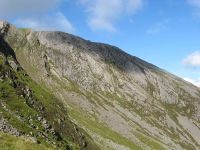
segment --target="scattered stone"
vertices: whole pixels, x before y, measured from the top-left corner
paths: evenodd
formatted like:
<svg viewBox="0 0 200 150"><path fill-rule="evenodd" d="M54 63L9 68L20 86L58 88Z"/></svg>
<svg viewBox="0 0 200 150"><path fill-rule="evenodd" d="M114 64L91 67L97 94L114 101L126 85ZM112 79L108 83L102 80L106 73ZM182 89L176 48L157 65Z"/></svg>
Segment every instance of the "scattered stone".
<svg viewBox="0 0 200 150"><path fill-rule="evenodd" d="M11 127L13 126L9 124L6 119L2 118L0 120L0 131L11 134L16 136L20 136L21 134L18 130L13 127Z"/></svg>

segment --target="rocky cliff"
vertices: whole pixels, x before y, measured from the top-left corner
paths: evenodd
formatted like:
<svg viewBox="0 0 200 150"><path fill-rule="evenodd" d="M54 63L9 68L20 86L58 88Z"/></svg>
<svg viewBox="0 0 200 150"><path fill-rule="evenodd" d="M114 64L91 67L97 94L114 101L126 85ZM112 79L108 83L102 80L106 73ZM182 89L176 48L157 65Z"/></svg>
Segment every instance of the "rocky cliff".
<svg viewBox="0 0 200 150"><path fill-rule="evenodd" d="M97 145L102 149L114 149L118 150L127 149L175 149L200 149L200 89L165 71L136 57L129 55L116 47L100 43L94 43L66 33L58 32L37 32L30 29L18 29L14 26L5 22L0 22L0 32L3 39L15 52L15 57L22 67L32 79L51 93L60 100L63 106L68 108L68 112L71 120L86 131L94 140Z"/></svg>

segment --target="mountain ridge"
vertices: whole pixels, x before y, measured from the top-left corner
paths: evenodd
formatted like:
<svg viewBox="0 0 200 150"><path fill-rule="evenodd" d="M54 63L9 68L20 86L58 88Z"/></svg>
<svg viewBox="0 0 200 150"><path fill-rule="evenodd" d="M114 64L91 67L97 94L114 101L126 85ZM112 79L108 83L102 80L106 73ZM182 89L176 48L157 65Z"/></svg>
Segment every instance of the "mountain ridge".
<svg viewBox="0 0 200 150"><path fill-rule="evenodd" d="M189 82L184 80L184 79L173 74L162 68L158 67L155 65L144 60L139 58L139 57L134 56L124 51L120 48L116 46L108 44L109 43L94 42L83 38L79 36L74 35L69 33L67 33L60 31L37 31L30 28L26 28L29 32L34 32L39 34L40 33L56 33L66 35L66 37L68 36L72 38L72 39L84 41L85 43L97 45L103 45L107 47L114 48L115 51L122 54L123 55L127 56L130 60L130 58L133 59L137 59L141 62L148 64L150 64L148 65L153 67L151 68L155 68L172 75L177 77L181 80L188 83L192 84L194 86L193 84ZM14 26L12 27L16 28L15 26L10 24L9 22L0 20L0 27L1 26L2 26L1 24L5 24L6 27L6 25L10 26ZM24 28L20 28L23 29L24 29ZM77 43L79 43L78 41Z"/></svg>
<svg viewBox="0 0 200 150"><path fill-rule="evenodd" d="M97 145L102 149L162 149L200 149L200 89L177 77L157 67L134 56L129 55L118 48L110 45L90 42L62 32L34 32L29 29L19 29L9 24L7 29L5 23L0 28L0 32L4 39L15 52L18 61L28 74L37 84L42 85L56 97L62 101L63 105L68 108L70 118L79 126L83 128L94 140Z"/></svg>

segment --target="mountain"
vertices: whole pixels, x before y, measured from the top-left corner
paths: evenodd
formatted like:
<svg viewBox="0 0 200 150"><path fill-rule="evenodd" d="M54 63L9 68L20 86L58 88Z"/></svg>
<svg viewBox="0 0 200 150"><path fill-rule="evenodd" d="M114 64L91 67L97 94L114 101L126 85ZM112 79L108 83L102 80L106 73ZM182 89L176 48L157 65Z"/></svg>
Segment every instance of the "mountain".
<svg viewBox="0 0 200 150"><path fill-rule="evenodd" d="M1 25L0 36L0 132L0 150L14 149L19 150L24 149L54 149L54 148L71 150L72 149L83 149L87 150L92 149L98 149L98 148L91 138L84 131L71 121L68 115L67 108L62 104L61 100L57 99L53 94L42 86L33 81L23 68L17 60L14 50L10 46L4 39L4 33L6 33L3 26L3 29ZM15 136L19 137L21 138L16 138Z"/></svg>
<svg viewBox="0 0 200 150"><path fill-rule="evenodd" d="M103 150L125 150L154 149L158 150L167 149L184 149L191 150L200 149L200 89L185 81L159 68L136 57L129 55L118 48L110 45L88 41L76 36L61 32L39 32L28 29L24 29L18 28L6 22L0 22L1 47L1 51L6 59L4 66L22 78L22 83L25 83L39 98L36 100L46 105L44 110L47 110L44 115L52 125L56 122L57 116L57 111L60 115L57 122L62 122L64 117L66 123L76 127L87 136L85 143L74 139L70 139L70 134L80 135L73 128L57 129L59 134L63 136L63 141L71 141L80 149L85 147L92 150L99 148ZM10 117L16 117L19 108L24 107L32 108L43 116L43 112L38 111L39 105L30 106L27 99L19 94L17 97L24 99L27 104L19 102L10 104ZM8 82L6 85L2 84L2 88L9 86L13 82L10 77L9 82L3 78L2 82ZM14 86L14 90L18 93L18 87ZM6 98L13 94L7 93ZM20 70L15 66L20 66ZM11 123L13 127L16 123ZM1 110L5 107L1 106ZM7 117L3 114L3 118ZM35 133L37 129L33 129ZM1 96L3 92L1 89Z"/></svg>

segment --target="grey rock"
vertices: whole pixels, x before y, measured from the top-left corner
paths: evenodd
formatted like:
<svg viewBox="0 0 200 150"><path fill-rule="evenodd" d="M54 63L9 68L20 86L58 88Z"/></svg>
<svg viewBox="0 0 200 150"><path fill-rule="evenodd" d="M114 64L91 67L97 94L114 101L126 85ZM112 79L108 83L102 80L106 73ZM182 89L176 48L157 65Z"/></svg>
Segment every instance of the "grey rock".
<svg viewBox="0 0 200 150"><path fill-rule="evenodd" d="M7 120L3 118L0 118L0 131L11 134L16 136L20 136L22 134L20 132L7 122Z"/></svg>
<svg viewBox="0 0 200 150"><path fill-rule="evenodd" d="M38 121L41 121L43 118L40 116L37 117Z"/></svg>

